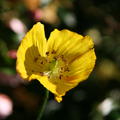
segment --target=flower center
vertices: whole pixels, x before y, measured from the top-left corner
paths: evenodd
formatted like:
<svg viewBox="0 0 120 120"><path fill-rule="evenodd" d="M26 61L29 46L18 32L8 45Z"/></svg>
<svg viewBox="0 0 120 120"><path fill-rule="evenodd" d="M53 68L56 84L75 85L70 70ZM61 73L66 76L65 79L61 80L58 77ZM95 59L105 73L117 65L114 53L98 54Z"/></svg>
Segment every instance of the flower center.
<svg viewBox="0 0 120 120"><path fill-rule="evenodd" d="M67 62L64 57L63 55L59 56L56 55L54 50L53 52L50 53L52 54L47 53L47 58L46 58L48 62L47 63L47 71L44 71L44 75L46 75L51 79L62 79L62 78L65 74L65 73L69 71Z"/></svg>
<svg viewBox="0 0 120 120"><path fill-rule="evenodd" d="M52 79L56 79L56 80L60 79L60 80L67 75L69 71L68 62L63 55L56 55L56 52L54 51L50 52L46 52L46 55L48 56L44 57L39 56L35 58L34 58L33 62L36 63L36 67L39 67L39 71L32 70L31 72L34 73L38 73L42 76L49 76L47 77L51 80Z"/></svg>

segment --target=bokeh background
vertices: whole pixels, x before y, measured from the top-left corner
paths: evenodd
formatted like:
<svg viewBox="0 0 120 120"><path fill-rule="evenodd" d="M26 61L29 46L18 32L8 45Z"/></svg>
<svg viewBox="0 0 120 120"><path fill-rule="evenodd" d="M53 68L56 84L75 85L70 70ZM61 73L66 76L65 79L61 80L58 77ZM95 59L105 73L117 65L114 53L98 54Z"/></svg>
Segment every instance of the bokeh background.
<svg viewBox="0 0 120 120"><path fill-rule="evenodd" d="M43 120L108 120L120 120L120 6L119 8L120 2L119 0L0 0L0 120L4 119L7 120L35 120L37 117L39 109L44 93L44 89L37 80L29 82L22 80L17 73L15 68L16 66L16 51L25 33L37 22L39 21L45 24L46 37L49 37L50 32L55 28L62 29L68 29L83 35L89 35L93 38L95 45L95 49L97 57L96 65L94 70L90 76L87 80L81 83L75 88L68 92L61 103L57 103L54 99L54 95L50 93L50 95L45 112L43 116Z"/></svg>

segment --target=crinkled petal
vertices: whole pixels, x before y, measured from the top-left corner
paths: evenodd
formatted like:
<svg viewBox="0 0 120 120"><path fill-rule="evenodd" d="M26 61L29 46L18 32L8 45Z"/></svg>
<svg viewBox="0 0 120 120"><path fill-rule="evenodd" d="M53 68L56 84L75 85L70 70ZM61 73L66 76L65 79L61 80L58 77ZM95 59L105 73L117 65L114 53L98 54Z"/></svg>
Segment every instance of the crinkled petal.
<svg viewBox="0 0 120 120"><path fill-rule="evenodd" d="M70 64L69 68L70 70L67 75L69 76L64 78L66 79L65 80L68 82L73 84L78 83L84 80L86 80L92 71L95 65L96 57L94 50L95 49L92 49L90 50L81 56L77 58Z"/></svg>
<svg viewBox="0 0 120 120"><path fill-rule="evenodd" d="M48 40L48 46L47 51L52 52L52 51L56 52L56 56L64 56L67 62L69 68L69 72L68 73L64 73L64 75L61 80L57 77L52 79L50 79L44 83L41 83L48 89L53 93L55 94L55 98L59 103L62 99L62 95L63 97L66 93L68 91L78 85L79 83L80 82L88 78L89 75L93 69L93 66L94 68L96 58L93 47L94 45L91 38L88 36L83 37L83 36L67 30L57 31L59 30L54 30L51 34ZM51 84L55 87L52 87L52 88L48 85Z"/></svg>
<svg viewBox="0 0 120 120"><path fill-rule="evenodd" d="M86 80L92 71L94 67L96 58L95 53L93 48L92 50L90 50L86 53L81 56L73 61L69 66L70 71L64 76L62 80L59 81L59 84L56 85L56 89L58 96L57 96L58 98L57 99L61 98L61 96L65 95L66 92L75 87L81 82L84 80Z"/></svg>
<svg viewBox="0 0 120 120"><path fill-rule="evenodd" d="M74 58L83 54L88 51L89 51L89 49L93 48L94 45L92 39L88 36L86 36L84 37L76 33L72 32L68 30L64 30L60 31L56 29L50 34L50 36L48 40L48 46L47 51L55 51L57 55L64 55L68 60L70 59L74 59Z"/></svg>
<svg viewBox="0 0 120 120"><path fill-rule="evenodd" d="M17 54L17 61L16 68L20 75L25 79L26 79L34 72L35 72L39 71L40 67L38 63L37 65L37 60L41 58L39 57L44 57L46 52L46 40L44 32L44 28L43 24L39 23L38 23L36 24L35 24L32 28L26 35L21 42L21 43L18 49Z"/></svg>

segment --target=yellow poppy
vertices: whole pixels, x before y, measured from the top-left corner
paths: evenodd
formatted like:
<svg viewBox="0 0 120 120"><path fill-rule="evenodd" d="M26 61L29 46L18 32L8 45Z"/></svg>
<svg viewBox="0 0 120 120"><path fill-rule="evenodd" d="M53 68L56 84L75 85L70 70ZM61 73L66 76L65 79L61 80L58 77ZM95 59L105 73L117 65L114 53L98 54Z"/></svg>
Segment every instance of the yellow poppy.
<svg viewBox="0 0 120 120"><path fill-rule="evenodd" d="M16 68L21 77L28 80L37 79L41 84L55 95L55 99L59 102L62 101L62 95L63 97L66 93L68 91L76 86L82 81L88 78L89 75L93 69L95 62L96 58L94 50L94 44L92 40L88 35L84 37L76 33L72 32L68 30L62 30L60 31L56 29L51 33L49 38L47 41L46 39L44 31L44 25L39 22L38 23L33 26L33 27L26 35L23 39L18 49L17 54L17 61Z"/></svg>

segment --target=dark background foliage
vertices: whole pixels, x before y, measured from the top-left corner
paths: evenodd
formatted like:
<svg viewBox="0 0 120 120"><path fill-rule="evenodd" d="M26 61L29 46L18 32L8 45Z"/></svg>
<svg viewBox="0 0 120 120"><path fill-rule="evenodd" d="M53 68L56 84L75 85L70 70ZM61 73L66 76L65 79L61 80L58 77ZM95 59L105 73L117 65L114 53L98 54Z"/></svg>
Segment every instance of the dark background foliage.
<svg viewBox="0 0 120 120"><path fill-rule="evenodd" d="M119 15L120 10L119 6L120 4L120 0L0 0L0 98L3 95L7 96L12 103L13 107L12 112L9 116L2 115L0 111L0 119L11 120L35 120L37 116L41 103L44 93L44 89L40 83L36 80L30 82L24 81L20 78L15 69L16 63L16 51L19 45L20 41L28 30L38 21L42 22L45 26L46 36L48 38L50 33L54 28L63 29L68 29L83 35L89 35L93 38L95 45L95 50L97 58L95 69L87 80L81 83L75 88L68 92L61 103L57 103L54 99L54 95L50 93L50 95L47 106L45 112L43 116L43 120L108 120L120 120L120 13ZM0 100L0 106L2 103Z"/></svg>

